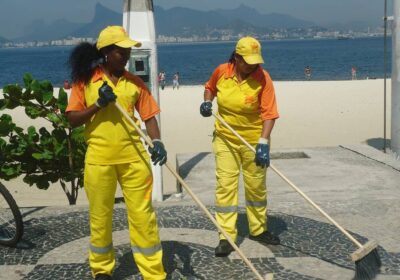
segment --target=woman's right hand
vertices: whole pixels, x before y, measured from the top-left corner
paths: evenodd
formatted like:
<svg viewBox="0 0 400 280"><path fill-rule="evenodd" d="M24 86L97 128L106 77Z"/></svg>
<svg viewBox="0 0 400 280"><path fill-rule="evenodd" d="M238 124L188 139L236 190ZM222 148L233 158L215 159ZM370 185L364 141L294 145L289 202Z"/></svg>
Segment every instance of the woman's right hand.
<svg viewBox="0 0 400 280"><path fill-rule="evenodd" d="M212 101L206 100L208 101L205 101L201 104L200 109L200 114L204 117L210 117L212 114Z"/></svg>

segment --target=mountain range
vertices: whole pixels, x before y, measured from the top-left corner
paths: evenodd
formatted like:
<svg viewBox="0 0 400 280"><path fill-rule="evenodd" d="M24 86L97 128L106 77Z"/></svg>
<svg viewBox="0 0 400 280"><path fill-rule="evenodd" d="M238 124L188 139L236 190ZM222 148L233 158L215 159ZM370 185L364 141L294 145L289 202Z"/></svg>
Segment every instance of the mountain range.
<svg viewBox="0 0 400 280"><path fill-rule="evenodd" d="M75 23L65 19L61 19L47 24L42 20L37 20L31 23L24 31L25 35L13 41L19 42L28 41L40 41L55 40L70 37L96 37L101 29L108 25L122 25L122 14L113 11L98 3L95 8L95 12L92 21L88 23Z"/></svg>
<svg viewBox="0 0 400 280"><path fill-rule="evenodd" d="M198 35L207 30L209 31L218 29L231 30L234 34L252 31L256 33L268 31L279 28L303 28L317 25L316 24L286 15L276 14L269 14L267 15L259 13L256 9L242 5L234 9L226 10L219 9L212 11L201 11L178 7L165 10L155 6L155 14L157 31L159 35L177 36Z"/></svg>
<svg viewBox="0 0 400 280"><path fill-rule="evenodd" d="M309 28L317 25L312 22L298 19L289 15L279 14L274 13L270 14L262 14L253 8L242 5L233 9L220 9L209 11L202 11L179 7L167 9L155 6L154 10L156 23L156 30L158 35L188 37L195 35L202 35L209 34L218 30L223 30L228 31L232 34L247 33L263 33L277 29L300 28ZM25 35L12 41L18 42L29 41L38 41L62 39L69 37L97 37L100 30L108 25L122 25L122 14L109 9L98 3L97 3L92 21L88 23L75 23L63 18L50 23L45 23L44 20L36 20L26 27L24 31Z"/></svg>

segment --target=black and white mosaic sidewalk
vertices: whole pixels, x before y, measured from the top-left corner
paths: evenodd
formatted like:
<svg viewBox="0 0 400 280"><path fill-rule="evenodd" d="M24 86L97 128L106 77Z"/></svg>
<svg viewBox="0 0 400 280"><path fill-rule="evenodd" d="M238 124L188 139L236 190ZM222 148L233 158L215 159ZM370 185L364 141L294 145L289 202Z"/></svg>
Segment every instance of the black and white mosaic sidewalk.
<svg viewBox="0 0 400 280"><path fill-rule="evenodd" d="M381 273L376 280L400 280L400 218L400 162L377 150L365 145L341 147L313 148L280 151L280 155L305 155L288 157L282 156L273 159L273 164L297 185L341 225L350 231L353 236L363 244L369 239L374 239L380 244L378 251L382 261ZM273 172L268 171L268 229L280 236L282 244L278 246L263 246L249 239L247 222L243 204L243 193L239 194L238 245L262 275L273 272L275 279L287 280L296 279L351 280L354 276L354 265L349 256L358 248L335 227L330 224ZM87 206L61 207L23 208L25 232L19 248L0 247L0 280L39 280L43 279L60 280L74 279L87 280L91 279L88 261L89 227L88 223ZM195 204L185 191L183 195L173 196L163 202L155 203L164 255L163 261L169 279L240 280L255 279L254 275L235 252L227 258L214 258L214 249L218 242L218 235L215 227ZM181 175L194 192L210 211L214 212L213 204L215 180L215 167L211 153L182 154L178 159ZM127 226L125 204L119 203L115 206L113 230L113 240L117 258L117 263L114 275L115 280L142 279L132 257Z"/></svg>
<svg viewBox="0 0 400 280"><path fill-rule="evenodd" d="M274 272L274 279L352 279L354 265L348 257L357 248L349 241L333 226L310 219L271 212L269 216L269 229L280 236L283 245L266 247L248 239L247 222L244 210L241 207L238 223L240 247L261 274ZM26 215L25 220L25 232L22 244L28 248L14 248L0 247L0 268L6 266L19 271L19 279L83 279L91 279L87 257L88 235L89 237L88 216L85 210L63 213L59 210L54 212L51 208L39 210L47 215ZM214 247L217 243L217 234L214 226L196 206L156 207L160 229L164 254L164 265L170 279L255 279L251 271L234 252L229 258L214 258ZM117 264L114 279L142 279L133 260L128 239L126 212L124 206L117 206L114 215L114 242L117 259ZM343 278L336 278L329 275L323 278L315 277L294 270L289 263L307 261L315 259L343 272ZM382 259L382 276L400 277L400 252L391 252L379 246L379 253ZM363 243L367 240L355 233L354 236ZM3 274L0 278L13 280ZM212 213L214 208L209 208Z"/></svg>

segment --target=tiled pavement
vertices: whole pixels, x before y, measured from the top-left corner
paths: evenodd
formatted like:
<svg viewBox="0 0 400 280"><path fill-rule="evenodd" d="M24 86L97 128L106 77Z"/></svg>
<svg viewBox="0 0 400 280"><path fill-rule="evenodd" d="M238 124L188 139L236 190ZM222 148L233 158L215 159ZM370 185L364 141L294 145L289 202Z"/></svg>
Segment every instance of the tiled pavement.
<svg viewBox="0 0 400 280"><path fill-rule="evenodd" d="M363 244L369 239L376 239L380 245L378 249L383 265L378 279L400 279L400 239L398 235L400 228L400 163L372 148L361 146L339 147L280 151L274 154L273 164L314 200L328 213L351 232ZM278 177L270 171L269 175L269 229L280 236L282 244L278 246L262 246L248 239L247 221L241 196L238 225L240 248L261 274L274 272L274 279L353 279L354 267L348 256L357 249L341 232L331 225ZM67 207L23 208L25 232L19 248L0 247L0 279L91 279L87 258L88 239L89 233L87 208L83 206ZM235 252L227 258L214 258L214 249L218 241L215 227L184 191L182 196L173 195L163 202L155 204L164 253L164 263L169 279L255 279L253 274ZM193 155L179 155L180 174L209 210L213 213L213 188L215 181L212 155L205 153ZM141 279L130 252L125 207L122 202L115 206L113 227L117 264L114 279Z"/></svg>

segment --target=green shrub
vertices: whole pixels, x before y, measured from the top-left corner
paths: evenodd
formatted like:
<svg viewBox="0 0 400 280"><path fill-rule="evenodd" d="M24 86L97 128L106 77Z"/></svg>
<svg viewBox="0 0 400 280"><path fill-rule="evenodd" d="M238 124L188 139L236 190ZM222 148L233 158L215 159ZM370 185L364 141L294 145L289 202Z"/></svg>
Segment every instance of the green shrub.
<svg viewBox="0 0 400 280"><path fill-rule="evenodd" d="M58 96L54 96L52 83L45 81L34 80L30 74L25 74L23 78L24 82L24 87L14 84L6 85L3 89L3 97L0 101L0 111L7 109L12 110L18 107L23 107L27 116L32 119L40 118L51 123L52 127L51 132L44 127L38 128L30 125L26 131L13 122L12 117L7 114L0 114L0 178L8 180L24 175L23 181L31 186L35 185L41 189L47 189L51 184L59 181L71 205L76 203L79 189L83 186L83 172L86 147L83 134L83 127L72 129L65 116L68 99L66 92L61 87Z"/></svg>

